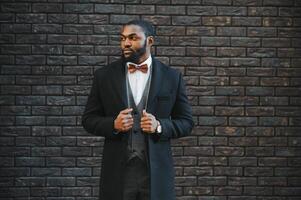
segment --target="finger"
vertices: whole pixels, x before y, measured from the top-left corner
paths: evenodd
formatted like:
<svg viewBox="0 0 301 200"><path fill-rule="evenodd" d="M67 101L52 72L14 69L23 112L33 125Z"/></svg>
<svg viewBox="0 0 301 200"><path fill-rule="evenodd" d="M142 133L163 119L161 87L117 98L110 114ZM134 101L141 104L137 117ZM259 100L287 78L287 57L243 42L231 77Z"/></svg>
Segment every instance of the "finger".
<svg viewBox="0 0 301 200"><path fill-rule="evenodd" d="M125 124L128 120L123 118L120 118L120 124Z"/></svg>
<svg viewBox="0 0 301 200"><path fill-rule="evenodd" d="M123 122L129 123L134 121L134 119L132 118L123 118L122 121Z"/></svg>
<svg viewBox="0 0 301 200"><path fill-rule="evenodd" d="M145 126L150 124L146 121L142 122L140 122L140 126Z"/></svg>
<svg viewBox="0 0 301 200"><path fill-rule="evenodd" d="M143 116L148 116L148 114L144 108L142 115L143 113Z"/></svg>
<svg viewBox="0 0 301 200"><path fill-rule="evenodd" d="M132 115L122 115L121 118L123 120L132 120L133 119Z"/></svg>
<svg viewBox="0 0 301 200"><path fill-rule="evenodd" d="M155 119L155 118L152 114L148 113L145 113L142 117L142 118Z"/></svg>
<svg viewBox="0 0 301 200"><path fill-rule="evenodd" d="M133 119L132 115L130 114L121 114L120 117L121 120L125 120L125 119L129 120Z"/></svg>
<svg viewBox="0 0 301 200"><path fill-rule="evenodd" d="M133 124L132 122L127 122L129 123L122 124L122 127L124 131L127 131L132 128Z"/></svg>
<svg viewBox="0 0 301 200"><path fill-rule="evenodd" d="M130 114L126 115L128 117L126 118L133 119L133 116Z"/></svg>
<svg viewBox="0 0 301 200"><path fill-rule="evenodd" d="M143 125L145 126L141 126L141 129L145 131L149 131L152 130L152 126L148 125Z"/></svg>
<svg viewBox="0 0 301 200"><path fill-rule="evenodd" d="M132 118L124 118L120 121L122 121L122 124L130 123L134 121L134 119Z"/></svg>
<svg viewBox="0 0 301 200"><path fill-rule="evenodd" d="M150 121L143 121L145 122L140 122L140 126L151 126L152 124L152 122Z"/></svg>
<svg viewBox="0 0 301 200"><path fill-rule="evenodd" d="M141 120L141 122L149 121L150 119L147 117L142 117Z"/></svg>
<svg viewBox="0 0 301 200"><path fill-rule="evenodd" d="M131 121L128 122L122 125L125 127L126 126L133 126L134 123Z"/></svg>
<svg viewBox="0 0 301 200"><path fill-rule="evenodd" d="M129 126L124 127L124 130L127 131L131 129L133 127L129 125Z"/></svg>
<svg viewBox="0 0 301 200"><path fill-rule="evenodd" d="M142 121L148 120L152 120L154 118L151 114L147 114L147 115L142 117L141 120Z"/></svg>
<svg viewBox="0 0 301 200"><path fill-rule="evenodd" d="M144 126L140 128L144 131L147 131L148 129L148 127L146 126Z"/></svg>
<svg viewBox="0 0 301 200"><path fill-rule="evenodd" d="M130 114L119 114L119 117L122 119L126 119L129 118L127 119L132 118L132 115Z"/></svg>

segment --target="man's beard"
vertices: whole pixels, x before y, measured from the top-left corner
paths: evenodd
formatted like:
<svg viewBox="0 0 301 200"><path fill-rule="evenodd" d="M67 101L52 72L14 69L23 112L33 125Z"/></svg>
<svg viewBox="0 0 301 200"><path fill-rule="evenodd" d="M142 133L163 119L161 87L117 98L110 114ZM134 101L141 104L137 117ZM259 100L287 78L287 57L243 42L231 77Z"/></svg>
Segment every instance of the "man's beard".
<svg viewBox="0 0 301 200"><path fill-rule="evenodd" d="M144 46L140 48L135 51L133 49L129 48L127 48L127 50L131 50L132 52L129 57L125 57L124 54L125 53L122 53L122 57L125 62L132 62L138 64L139 60L146 52L146 41L145 39Z"/></svg>

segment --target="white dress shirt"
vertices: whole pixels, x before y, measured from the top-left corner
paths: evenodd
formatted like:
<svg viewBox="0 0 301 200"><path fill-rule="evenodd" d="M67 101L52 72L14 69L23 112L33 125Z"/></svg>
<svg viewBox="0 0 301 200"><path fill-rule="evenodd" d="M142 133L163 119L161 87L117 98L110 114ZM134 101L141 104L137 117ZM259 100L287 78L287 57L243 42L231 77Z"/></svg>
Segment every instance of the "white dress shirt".
<svg viewBox="0 0 301 200"><path fill-rule="evenodd" d="M144 62L139 64L140 65L147 64L148 68L148 69L147 73L144 73L138 70L137 70L133 73L127 73L128 75L129 82L133 96L134 100L136 105L138 105L142 97L147 81L150 75L152 60L151 56L149 56ZM137 64L129 62L127 62L126 65L131 64L137 65Z"/></svg>

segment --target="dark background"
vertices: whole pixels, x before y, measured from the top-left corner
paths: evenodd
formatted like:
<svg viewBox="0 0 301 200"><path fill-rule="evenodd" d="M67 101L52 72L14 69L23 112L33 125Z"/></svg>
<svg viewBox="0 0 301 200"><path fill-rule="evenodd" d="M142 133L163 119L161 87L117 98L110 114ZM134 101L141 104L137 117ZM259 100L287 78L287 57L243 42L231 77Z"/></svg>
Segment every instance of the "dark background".
<svg viewBox="0 0 301 200"><path fill-rule="evenodd" d="M301 200L301 111L300 107L301 63L301 1L297 0L92 0L1 0L0 29L1 54L0 59L1 108L0 125L1 136L0 141L0 200L97 200L102 151L103 138L86 134L81 125L81 115L84 109L94 70L105 65L119 57L119 35L120 25L130 20L141 17L155 23L158 37L154 53L160 60L182 71L184 75L196 125L192 136L173 142L173 149L176 173L176 188L178 200Z"/></svg>

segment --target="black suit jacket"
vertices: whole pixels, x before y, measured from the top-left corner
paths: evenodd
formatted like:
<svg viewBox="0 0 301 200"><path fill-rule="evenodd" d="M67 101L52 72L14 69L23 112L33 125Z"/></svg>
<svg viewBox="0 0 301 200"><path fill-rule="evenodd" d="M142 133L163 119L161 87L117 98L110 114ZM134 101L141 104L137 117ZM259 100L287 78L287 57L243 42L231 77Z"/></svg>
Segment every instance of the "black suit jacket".
<svg viewBox="0 0 301 200"><path fill-rule="evenodd" d="M170 145L170 139L186 136L191 133L193 126L193 121L190 106L185 92L185 88L182 76L178 71L167 66L156 59L152 57L152 64L153 70L148 103L147 108L147 112L152 113L161 123L163 131L161 135L153 134L147 136L148 159L149 159L151 183L151 200L175 200L174 185L174 173L171 148ZM105 137L105 141L103 153L103 157L100 188L100 200L122 200L122 184L123 171L125 163L127 142L128 133L114 134L114 119L118 116L119 112L127 107L127 101L125 81L125 64L121 59L111 64L96 71L85 111L82 117L82 124L87 131L95 135Z"/></svg>

